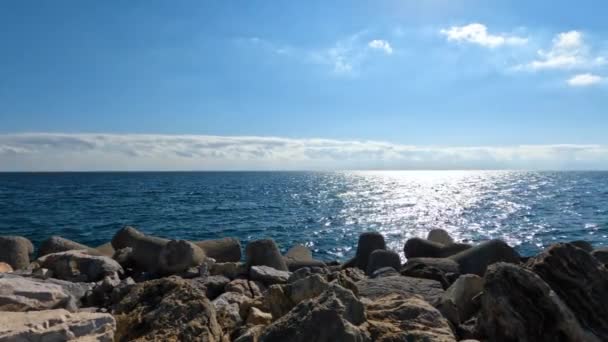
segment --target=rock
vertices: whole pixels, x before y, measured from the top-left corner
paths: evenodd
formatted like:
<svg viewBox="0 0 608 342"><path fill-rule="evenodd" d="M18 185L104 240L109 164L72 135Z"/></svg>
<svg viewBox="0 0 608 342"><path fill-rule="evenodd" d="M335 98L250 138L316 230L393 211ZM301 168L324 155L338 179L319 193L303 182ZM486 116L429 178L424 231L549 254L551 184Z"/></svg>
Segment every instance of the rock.
<svg viewBox="0 0 608 342"><path fill-rule="evenodd" d="M221 263L226 262L239 262L242 256L241 253L241 245L238 239L228 237L226 238L198 241L194 243L204 251L206 256L212 258Z"/></svg>
<svg viewBox="0 0 608 342"><path fill-rule="evenodd" d="M582 240L577 240L569 242L569 243L574 246L582 249L588 252L592 252L593 251L593 247L589 242Z"/></svg>
<svg viewBox="0 0 608 342"><path fill-rule="evenodd" d="M4 262L0 262L0 273L10 273L14 271L10 264Z"/></svg>
<svg viewBox="0 0 608 342"><path fill-rule="evenodd" d="M433 303L437 301L444 291L441 284L435 280L423 279L401 276L391 276L379 278L362 280L356 283L360 297L365 297L373 300L391 294L399 294L408 297L414 295L419 295L428 302Z"/></svg>
<svg viewBox="0 0 608 342"><path fill-rule="evenodd" d="M266 326L263 325L258 325L250 327L246 330L246 331L233 341L236 342L258 342L261 335Z"/></svg>
<svg viewBox="0 0 608 342"><path fill-rule="evenodd" d="M442 229L433 229L428 233L427 238L427 240L444 245L449 245L454 243L454 241L447 231L446 231Z"/></svg>
<svg viewBox="0 0 608 342"><path fill-rule="evenodd" d="M584 331L571 311L541 278L533 272L516 265L505 263L498 263L489 266L485 275L484 293L481 299L481 310L478 323L485 336L491 341L520 341L524 342L543 341L600 341L596 337Z"/></svg>
<svg viewBox="0 0 608 342"><path fill-rule="evenodd" d="M25 342L50 341L104 341L109 342L113 341L114 333L116 329L116 323L112 315L103 313L95 313L85 312L71 313L65 310L58 309L41 311L1 313L0 318L0 341L21 341Z"/></svg>
<svg viewBox="0 0 608 342"><path fill-rule="evenodd" d="M106 276L116 273L122 274L124 269L113 259L103 256L97 256L86 254L82 251L73 250L64 252L49 254L41 258L36 261L42 268L46 268L52 271L54 276L59 279L77 282L93 282L101 280Z"/></svg>
<svg viewBox="0 0 608 342"><path fill-rule="evenodd" d="M289 270L292 272L305 267L326 267L326 264L324 262L313 259L311 250L307 247L302 245L297 245L293 247L286 253L284 258Z"/></svg>
<svg viewBox="0 0 608 342"><path fill-rule="evenodd" d="M600 248L595 250L591 252L591 255L597 259L599 261L606 266L607 264L608 266L608 248L606 247L602 248Z"/></svg>
<svg viewBox="0 0 608 342"><path fill-rule="evenodd" d="M14 279L14 281L18 281L21 279L25 279L30 282L38 283L44 285L48 284L60 286L64 292L73 297L73 300L69 300L77 305L93 287L95 283L71 282L58 279L50 278L38 278L34 277L32 278L16 274L0 274L0 279ZM70 308L68 305L62 308Z"/></svg>
<svg viewBox="0 0 608 342"><path fill-rule="evenodd" d="M266 297L264 298L266 306L270 309L272 316L276 319L281 317L302 301L316 297L329 288L329 284L320 274L314 274L286 285L274 285L270 287Z"/></svg>
<svg viewBox="0 0 608 342"><path fill-rule="evenodd" d="M583 328L590 331L603 341L608 340L608 269L584 250L569 244L557 244L547 248L544 252L528 261L526 266L539 275L566 304L571 309Z"/></svg>
<svg viewBox="0 0 608 342"><path fill-rule="evenodd" d="M192 285L190 281L174 276L137 284L131 288L127 295L114 307L117 326L116 341L146 340L171 341L204 341L217 342L221 340L222 332L216 316L215 308L207 298L202 290Z"/></svg>
<svg viewBox="0 0 608 342"><path fill-rule="evenodd" d="M74 298L59 285L50 283L45 283L30 279L18 276L13 277L4 277L0 278L0 311L26 311L43 310L61 308L75 309Z"/></svg>
<svg viewBox="0 0 608 342"><path fill-rule="evenodd" d="M492 264L498 262L508 262L516 264L520 262L520 256L514 249L501 240L491 240L449 257L458 263L461 274L475 274L483 276L487 267Z"/></svg>
<svg viewBox="0 0 608 342"><path fill-rule="evenodd" d="M212 302L216 310L218 319L224 335L230 336L234 334L238 327L242 325L244 320L246 317L241 316L241 306L247 305L252 300L248 297L237 292L225 292L213 301Z"/></svg>
<svg viewBox="0 0 608 342"><path fill-rule="evenodd" d="M266 313L258 309L259 308L252 307L250 310L246 323L252 325L267 325L271 323L272 321L272 316L270 313Z"/></svg>
<svg viewBox="0 0 608 342"><path fill-rule="evenodd" d="M354 266L366 272L370 256L375 250L386 250L386 244L384 238L380 233L376 232L365 232L367 233L362 233L359 237L357 248L356 255L354 259Z"/></svg>
<svg viewBox="0 0 608 342"><path fill-rule="evenodd" d="M248 275L248 269L246 264L241 262L229 262L225 263L216 263L211 266L210 271L210 275L221 275L226 277L230 279L235 279L239 277Z"/></svg>
<svg viewBox="0 0 608 342"><path fill-rule="evenodd" d="M109 257L113 257L116 251L115 250L112 246L111 242L107 242L107 243L100 245L95 248L101 255Z"/></svg>
<svg viewBox="0 0 608 342"><path fill-rule="evenodd" d="M261 297L266 288L264 285L257 281L251 281L247 279L235 279L226 285L224 289L225 292L236 292L251 298Z"/></svg>
<svg viewBox="0 0 608 342"><path fill-rule="evenodd" d="M472 245L460 243L454 243L446 245L420 238L412 238L407 240L404 246L404 253L407 259L414 258L445 258L471 248Z"/></svg>
<svg viewBox="0 0 608 342"><path fill-rule="evenodd" d="M473 298L481 293L483 290L484 279L476 275L468 274L459 277L445 292L442 296L437 307L447 319L455 325L458 325L472 317L479 307Z"/></svg>
<svg viewBox="0 0 608 342"><path fill-rule="evenodd" d="M356 298L352 292L337 285L333 285L317 298L300 303L287 314L267 327L259 341L268 342L302 342L317 341L321 342L340 341L365 342L370 341L366 333L359 326L365 322L365 310L363 304Z"/></svg>
<svg viewBox="0 0 608 342"><path fill-rule="evenodd" d="M161 248L159 256L159 264L158 273L164 275L181 273L186 271L190 268L202 264L206 256L203 250L193 243L183 240L171 240Z"/></svg>
<svg viewBox="0 0 608 342"><path fill-rule="evenodd" d="M370 255L368 262L367 271L367 275L371 275L378 269L385 267L391 267L398 270L401 266L401 260L398 254L395 252L387 250L374 250Z"/></svg>
<svg viewBox="0 0 608 342"><path fill-rule="evenodd" d="M370 278L375 278L391 276L396 276L400 274L392 267L383 267L374 271Z"/></svg>
<svg viewBox="0 0 608 342"><path fill-rule="evenodd" d="M265 266L251 266L249 274L251 280L259 281L267 285L277 284L282 283L286 283L290 276L289 272L277 270L271 267Z"/></svg>
<svg viewBox="0 0 608 342"><path fill-rule="evenodd" d="M194 282L198 282L198 285L205 289L206 297L213 300L224 292L224 289L228 283L231 283L229 278L219 275L217 276L211 276L204 278L195 278L191 280Z"/></svg>
<svg viewBox="0 0 608 342"><path fill-rule="evenodd" d="M159 273L159 256L163 247L171 240L146 235L134 228L127 226L118 231L112 240L112 246L116 251L129 247L132 249L130 257L133 262L135 267L140 270L152 273Z"/></svg>
<svg viewBox="0 0 608 342"><path fill-rule="evenodd" d="M405 276L435 280L440 282L445 290L451 285L451 283L460 275L459 266L454 260L446 258L413 258L408 260L402 268L400 273Z"/></svg>
<svg viewBox="0 0 608 342"><path fill-rule="evenodd" d="M33 277L41 279L47 279L52 278L53 274L54 273L50 270L46 268L37 268L32 271L32 277Z"/></svg>
<svg viewBox="0 0 608 342"><path fill-rule="evenodd" d="M96 255L101 255L100 252L90 247L62 237L58 236L52 236L42 242L38 251L38 258L42 257L49 254L57 253L74 250L86 251L87 254Z"/></svg>
<svg viewBox="0 0 608 342"><path fill-rule="evenodd" d="M367 278L363 272L363 271L357 268L347 268L339 271L335 271L327 275L327 282L335 282L341 286L351 290L354 294L358 296L359 290L356 283Z"/></svg>
<svg viewBox="0 0 608 342"><path fill-rule="evenodd" d="M10 265L14 269L24 269L28 267L30 263L30 256L33 252L34 248L31 242L26 238L18 236L0 236L0 262L4 262Z"/></svg>
<svg viewBox="0 0 608 342"><path fill-rule="evenodd" d="M457 341L453 333L447 320L441 316L440 312L418 296L404 296L397 294L392 294L387 296L379 298L372 302L366 305L366 310L368 322L366 329L370 333L372 341L382 342L401 341L420 341L455 342Z"/></svg>
<svg viewBox="0 0 608 342"><path fill-rule="evenodd" d="M274 240L270 239L255 240L247 244L246 251L246 262L249 267L254 266L268 266L281 271L288 271L287 266Z"/></svg>

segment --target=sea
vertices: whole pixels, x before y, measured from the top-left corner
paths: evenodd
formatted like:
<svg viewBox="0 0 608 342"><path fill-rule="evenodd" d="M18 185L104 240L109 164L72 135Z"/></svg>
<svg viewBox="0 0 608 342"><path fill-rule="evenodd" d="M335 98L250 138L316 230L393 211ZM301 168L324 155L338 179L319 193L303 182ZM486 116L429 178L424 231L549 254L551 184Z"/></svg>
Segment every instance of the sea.
<svg viewBox="0 0 608 342"><path fill-rule="evenodd" d="M310 247L316 257L323 260L344 260L354 255L359 234L368 230L383 233L389 247L401 253L406 239L424 236L433 228L445 228L456 240L474 243L494 238L503 239L524 255L531 255L558 241L587 240L595 246L608 245L608 172L456 171L349 171L345 172L120 172L0 173L0 235L22 235L37 244L52 235L59 235L94 247L109 241L118 229L129 224L146 233L167 238L197 240L236 236L242 243L261 238L273 238L283 251L299 243Z"/></svg>

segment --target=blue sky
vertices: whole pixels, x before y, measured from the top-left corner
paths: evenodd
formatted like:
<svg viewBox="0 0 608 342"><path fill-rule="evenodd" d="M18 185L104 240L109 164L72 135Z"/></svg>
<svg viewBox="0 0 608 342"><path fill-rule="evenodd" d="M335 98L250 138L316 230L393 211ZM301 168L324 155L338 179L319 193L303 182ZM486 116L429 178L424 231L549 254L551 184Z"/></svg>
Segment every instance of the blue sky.
<svg viewBox="0 0 608 342"><path fill-rule="evenodd" d="M608 168L608 36L608 4L601 1L543 1L405 0L397 1L36 1L0 1L0 169L166 169L166 153L176 158L171 165L176 168L228 168ZM283 142L276 153L267 146L269 136ZM454 151L476 151L474 157L454 156ZM230 142L228 150L217 150L217 139ZM200 152L214 145L216 156ZM331 147L315 145L321 140L332 141ZM399 151L398 155L387 153L387 146ZM309 152L295 152L293 143Z"/></svg>

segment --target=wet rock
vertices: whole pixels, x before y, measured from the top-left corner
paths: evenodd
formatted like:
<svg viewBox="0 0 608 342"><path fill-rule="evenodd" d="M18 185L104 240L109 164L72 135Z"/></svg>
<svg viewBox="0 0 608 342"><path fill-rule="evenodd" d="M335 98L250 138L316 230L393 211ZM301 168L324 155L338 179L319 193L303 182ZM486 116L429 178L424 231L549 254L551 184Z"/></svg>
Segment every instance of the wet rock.
<svg viewBox="0 0 608 342"><path fill-rule="evenodd" d="M403 276L391 276L379 278L362 280L356 283L360 297L365 297L373 300L391 294L399 294L405 297L416 295L420 295L422 298L431 303L435 303L444 291L442 286L439 282L432 280L415 278Z"/></svg>
<svg viewBox="0 0 608 342"><path fill-rule="evenodd" d="M404 296L396 294L392 294L385 297L381 297L366 305L366 310L368 322L366 328L369 331L372 341L382 342L403 341L422 341L455 342L457 341L453 333L447 320L441 316L440 312L418 296Z"/></svg>
<svg viewBox="0 0 608 342"><path fill-rule="evenodd" d="M221 275L226 277L230 279L236 279L236 278L248 275L248 269L245 263L239 262L229 262L225 263L216 263L211 266L210 271L210 275Z"/></svg>
<svg viewBox="0 0 608 342"><path fill-rule="evenodd" d="M255 281L259 281L267 285L278 284L286 283L290 276L290 272L282 271L266 266L252 266L249 273L250 279Z"/></svg>
<svg viewBox="0 0 608 342"><path fill-rule="evenodd" d="M4 262L0 262L0 273L10 273L14 271L10 264Z"/></svg>
<svg viewBox="0 0 608 342"><path fill-rule="evenodd" d="M241 245L239 239L227 237L226 238L206 240L193 242L204 251L206 256L212 258L221 263L226 262L239 262L241 259Z"/></svg>
<svg viewBox="0 0 608 342"><path fill-rule="evenodd" d="M137 269L151 273L158 273L160 268L159 261L159 256L163 248L170 240L162 238L145 235L145 234L132 227L126 226L116 233L111 242L113 247L116 251L129 247L132 249L130 257Z"/></svg>
<svg viewBox="0 0 608 342"><path fill-rule="evenodd" d="M550 247L542 253L528 261L527 266L542 278L551 288L567 305L575 315L583 328L590 331L603 341L608 340L608 270L599 261L584 250L569 244L557 244Z"/></svg>
<svg viewBox="0 0 608 342"><path fill-rule="evenodd" d="M254 307L250 309L249 314L247 318L246 323L252 325L267 325L271 323L272 321L272 314L268 313L262 311L257 308Z"/></svg>
<svg viewBox="0 0 608 342"><path fill-rule="evenodd" d="M366 272L368 266L370 255L376 250L386 250L386 244L384 238L380 233L376 232L367 232L361 234L358 241L357 249L355 258L353 266L358 268Z"/></svg>
<svg viewBox="0 0 608 342"><path fill-rule="evenodd" d="M122 274L124 269L113 259L103 256L96 256L88 254L82 251L72 251L49 254L39 258L36 262L40 267L48 269L52 271L55 278L76 282L93 282L101 280L106 276L116 273Z"/></svg>
<svg viewBox="0 0 608 342"><path fill-rule="evenodd" d="M407 259L414 258L445 258L471 248L472 245L460 243L454 243L446 245L436 242L420 238L412 238L407 240L404 246L404 253Z"/></svg>
<svg viewBox="0 0 608 342"><path fill-rule="evenodd" d="M460 275L459 266L454 260L446 258L413 258L408 260L402 268L400 273L405 276L435 280L440 282L445 290L451 285L451 283Z"/></svg>
<svg viewBox="0 0 608 342"><path fill-rule="evenodd" d="M367 268L367 275L371 276L376 270L385 267L391 267L398 270L401 266L401 260L398 254L395 252L387 250L374 250L370 255Z"/></svg>
<svg viewBox="0 0 608 342"><path fill-rule="evenodd" d="M4 262L10 265L14 269L24 269L28 267L30 263L30 256L33 252L34 248L31 242L26 238L18 236L0 236L0 262Z"/></svg>
<svg viewBox="0 0 608 342"><path fill-rule="evenodd" d="M213 342L220 341L222 334L221 328L216 317L215 309L202 290L194 286L187 280L176 277L169 277L137 284L131 288L128 294L114 307L117 324L116 341L144 340L173 341L208 341Z"/></svg>
<svg viewBox="0 0 608 342"><path fill-rule="evenodd" d="M472 248L451 256L450 258L458 263L461 274L474 274L483 276L487 267L492 264L498 262L506 262L518 264L520 261L520 256L514 249L501 240L491 240L480 244Z"/></svg>
<svg viewBox="0 0 608 342"><path fill-rule="evenodd" d="M75 305L74 298L59 285L50 283L45 283L27 278L16 276L12 277L4 277L0 278L0 311L26 311L43 310L61 308L75 309Z"/></svg>
<svg viewBox="0 0 608 342"><path fill-rule="evenodd" d="M474 301L474 297L478 296L483 290L484 279L476 275L468 274L459 277L445 292L440 299L437 307L447 319L455 325L457 325L469 319L479 308L478 302Z"/></svg>
<svg viewBox="0 0 608 342"><path fill-rule="evenodd" d="M176 274L185 272L190 268L202 264L206 257L204 251L196 245L190 242L183 240L171 240L160 249L158 264L159 263L158 273L166 275L169 274Z"/></svg>
<svg viewBox="0 0 608 342"><path fill-rule="evenodd" d="M64 309L38 311L2 313L0 316L0 341L21 341L25 342L44 341L92 341L109 342L113 341L114 334L116 327L116 323L111 314L85 312L71 313Z"/></svg>
<svg viewBox="0 0 608 342"><path fill-rule="evenodd" d="M489 266L485 276L484 294L481 299L481 310L478 323L485 336L491 341L520 341L524 342L543 341L600 341L584 330L570 310L542 279L533 272L516 265L505 263L498 263Z"/></svg>
<svg viewBox="0 0 608 342"><path fill-rule="evenodd" d="M266 328L259 341L276 342L343 341L355 341L359 342L370 341L369 336L359 326L365 322L365 310L363 304L356 298L352 292L337 285L333 285L317 298L300 303L287 314Z"/></svg>
<svg viewBox="0 0 608 342"><path fill-rule="evenodd" d="M281 271L288 271L287 266L274 240L270 239L255 240L247 244L246 251L246 262L249 267L254 266L268 266Z"/></svg>
<svg viewBox="0 0 608 342"><path fill-rule="evenodd" d="M427 238L427 240L444 245L449 245L454 243L454 241L447 231L446 231L442 229L433 229L428 233Z"/></svg>

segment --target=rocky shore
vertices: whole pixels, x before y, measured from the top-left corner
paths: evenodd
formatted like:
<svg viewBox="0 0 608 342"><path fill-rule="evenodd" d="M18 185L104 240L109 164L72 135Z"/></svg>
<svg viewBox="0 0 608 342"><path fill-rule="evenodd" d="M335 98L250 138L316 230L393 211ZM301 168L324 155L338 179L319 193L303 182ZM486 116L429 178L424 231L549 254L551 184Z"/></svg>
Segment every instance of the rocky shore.
<svg viewBox="0 0 608 342"><path fill-rule="evenodd" d="M608 249L595 249L584 241L554 244L534 257L522 257L503 241L493 240L474 245L456 242L443 230L431 230L426 239L414 238L407 241L403 251L408 261L403 264L398 253L387 249L383 236L373 232L360 235L355 258L344 263L315 261L310 249L296 245L283 256L273 240L267 239L250 242L243 250L238 240L231 238L202 241L171 240L146 235L132 227L125 227L117 232L111 242L97 247L86 246L60 237L49 237L35 252L33 244L21 236L0 236L0 341L269 341L349 341L547 341L608 341Z"/></svg>

